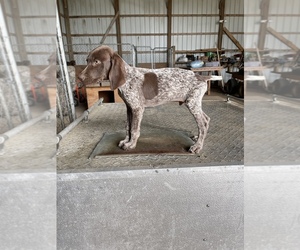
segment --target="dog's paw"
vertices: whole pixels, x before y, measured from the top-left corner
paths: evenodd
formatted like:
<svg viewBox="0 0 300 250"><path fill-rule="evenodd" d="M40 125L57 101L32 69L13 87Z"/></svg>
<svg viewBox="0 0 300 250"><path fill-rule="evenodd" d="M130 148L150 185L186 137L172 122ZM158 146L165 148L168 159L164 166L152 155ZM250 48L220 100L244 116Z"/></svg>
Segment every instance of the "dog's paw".
<svg viewBox="0 0 300 250"><path fill-rule="evenodd" d="M197 136L192 136L190 137L195 143L197 141L199 137Z"/></svg>
<svg viewBox="0 0 300 250"><path fill-rule="evenodd" d="M195 154L200 153L201 149L202 149L202 145L196 144L198 145L194 144L196 145L192 145L189 150L189 152Z"/></svg>
<svg viewBox="0 0 300 250"><path fill-rule="evenodd" d="M124 143L121 148L124 150L130 150L135 148L136 146L136 144L129 142L125 143Z"/></svg>
<svg viewBox="0 0 300 250"><path fill-rule="evenodd" d="M119 142L118 147L123 148L124 144L128 143L129 140L126 138L125 139Z"/></svg>

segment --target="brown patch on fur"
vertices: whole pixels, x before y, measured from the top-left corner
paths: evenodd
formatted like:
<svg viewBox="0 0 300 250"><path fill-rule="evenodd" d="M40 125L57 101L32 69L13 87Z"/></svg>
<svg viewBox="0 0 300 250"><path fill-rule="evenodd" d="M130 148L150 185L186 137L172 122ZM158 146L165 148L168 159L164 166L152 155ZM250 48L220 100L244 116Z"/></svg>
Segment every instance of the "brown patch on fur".
<svg viewBox="0 0 300 250"><path fill-rule="evenodd" d="M145 98L145 99L150 100L154 98L154 97L158 95L158 81L157 76L155 73L151 72L144 74L144 80L142 88L143 94Z"/></svg>
<svg viewBox="0 0 300 250"><path fill-rule="evenodd" d="M111 64L111 69L109 73L109 79L111 83L111 89L114 90L121 86L126 82L125 75L125 68L123 60L117 53L114 53L111 60L112 66Z"/></svg>

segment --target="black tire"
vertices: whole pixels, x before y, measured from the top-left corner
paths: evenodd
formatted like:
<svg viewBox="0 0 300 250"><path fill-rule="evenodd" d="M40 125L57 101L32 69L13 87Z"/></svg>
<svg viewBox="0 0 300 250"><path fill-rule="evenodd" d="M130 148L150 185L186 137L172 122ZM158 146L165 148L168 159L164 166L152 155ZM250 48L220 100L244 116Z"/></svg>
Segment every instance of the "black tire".
<svg viewBox="0 0 300 250"><path fill-rule="evenodd" d="M271 93L282 95L286 94L287 89L290 87L290 81L286 79L282 78L276 80L271 84L269 89Z"/></svg>
<svg viewBox="0 0 300 250"><path fill-rule="evenodd" d="M238 92L239 88L239 84L237 80L233 78L229 80L228 79L227 83L226 83L224 88L226 93L232 95L236 94Z"/></svg>
<svg viewBox="0 0 300 250"><path fill-rule="evenodd" d="M242 82L240 82L238 94L240 98L244 98L244 83Z"/></svg>
<svg viewBox="0 0 300 250"><path fill-rule="evenodd" d="M29 97L27 97L28 104L30 107L35 105L35 100L33 98Z"/></svg>
<svg viewBox="0 0 300 250"><path fill-rule="evenodd" d="M74 98L74 105L76 108L79 104L78 99L76 98Z"/></svg>

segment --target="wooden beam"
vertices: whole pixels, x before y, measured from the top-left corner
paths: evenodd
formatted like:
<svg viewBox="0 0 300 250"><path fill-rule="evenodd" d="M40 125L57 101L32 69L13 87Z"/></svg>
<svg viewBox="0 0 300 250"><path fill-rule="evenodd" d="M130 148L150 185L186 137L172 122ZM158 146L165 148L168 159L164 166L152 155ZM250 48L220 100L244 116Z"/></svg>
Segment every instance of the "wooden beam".
<svg viewBox="0 0 300 250"><path fill-rule="evenodd" d="M172 44L172 38L171 40L172 36L172 0L167 0L167 48L171 48Z"/></svg>
<svg viewBox="0 0 300 250"><path fill-rule="evenodd" d="M243 46L239 43L237 39L235 39L235 38L226 27L223 27L223 30L224 32L229 38L237 47L242 53L244 50Z"/></svg>
<svg viewBox="0 0 300 250"><path fill-rule="evenodd" d="M267 29L269 14L269 8L270 0L262 0L260 5L261 13L261 20L259 32L258 41L258 45L257 45L259 50L263 50L265 45L265 41L266 37Z"/></svg>
<svg viewBox="0 0 300 250"><path fill-rule="evenodd" d="M28 60L23 33L20 16L18 4L19 3L15 0L12 1L9 1L10 7L11 7L12 17L14 27L15 31L16 39L18 46L18 50L21 62L22 61Z"/></svg>
<svg viewBox="0 0 300 250"><path fill-rule="evenodd" d="M74 56L72 42L71 32L70 25L69 15L68 4L68 0L63 0L63 7L64 19L66 34L67 44L69 59L69 61L73 61L74 60Z"/></svg>
<svg viewBox="0 0 300 250"><path fill-rule="evenodd" d="M218 38L217 47L220 51L222 49L222 45L223 31L225 15L225 0L220 0L219 3L219 25Z"/></svg>
<svg viewBox="0 0 300 250"><path fill-rule="evenodd" d="M100 44L103 44L111 29L116 20L119 15L119 13L118 11L112 20L110 24L105 33L100 42Z"/></svg>
<svg viewBox="0 0 300 250"><path fill-rule="evenodd" d="M120 19L120 15L118 15L116 19L116 25L117 39L118 49L118 53L122 58L122 49L121 42L122 44L121 36ZM114 0L114 4L115 16L118 13L120 13L119 6L119 0Z"/></svg>
<svg viewBox="0 0 300 250"><path fill-rule="evenodd" d="M287 39L279 33L270 27L267 27L267 31L276 38L286 45L293 50L297 52L300 50L296 45Z"/></svg>

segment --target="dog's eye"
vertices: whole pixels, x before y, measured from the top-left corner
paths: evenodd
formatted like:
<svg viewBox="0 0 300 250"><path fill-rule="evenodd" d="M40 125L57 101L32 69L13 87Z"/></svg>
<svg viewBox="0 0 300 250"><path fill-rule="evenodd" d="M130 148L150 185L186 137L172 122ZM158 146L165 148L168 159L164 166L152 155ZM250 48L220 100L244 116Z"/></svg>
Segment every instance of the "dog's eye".
<svg viewBox="0 0 300 250"><path fill-rule="evenodd" d="M96 64L100 64L102 62L99 60L95 60L94 64L95 63Z"/></svg>

